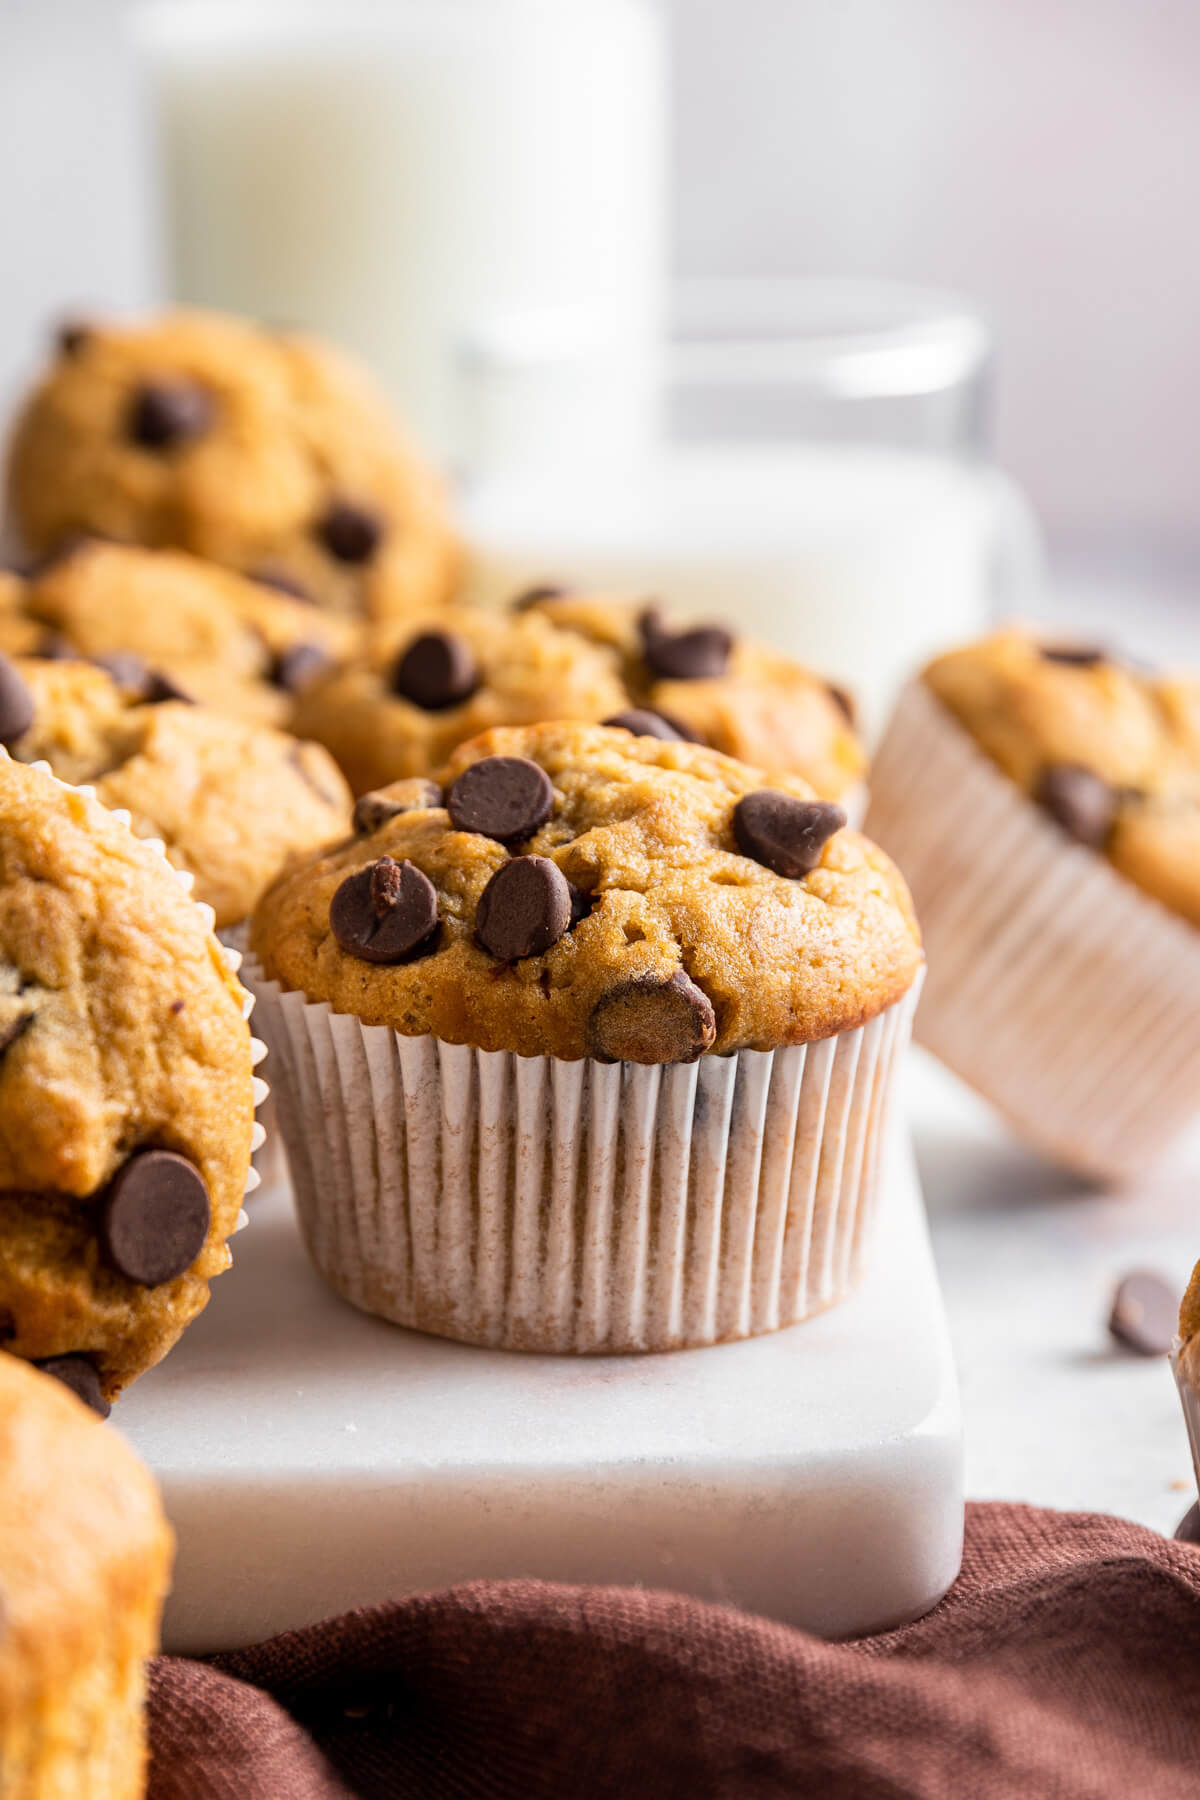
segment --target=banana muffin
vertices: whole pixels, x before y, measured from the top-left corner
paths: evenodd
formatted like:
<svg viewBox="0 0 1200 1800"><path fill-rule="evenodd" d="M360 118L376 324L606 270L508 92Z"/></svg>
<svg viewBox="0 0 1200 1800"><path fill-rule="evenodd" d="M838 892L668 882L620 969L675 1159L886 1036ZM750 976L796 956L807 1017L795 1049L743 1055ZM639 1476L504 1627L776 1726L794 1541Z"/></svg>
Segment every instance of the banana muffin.
<svg viewBox="0 0 1200 1800"><path fill-rule="evenodd" d="M537 597L507 614L461 608L375 633L366 657L311 685L298 700L294 728L331 749L357 793L402 777L431 775L457 744L485 729L558 718L618 724L634 733L699 742L757 765L791 770L805 778L822 798L841 799L862 777L865 765L845 696L793 662L760 646L737 641L722 627L671 628L658 612L601 597Z"/></svg>
<svg viewBox="0 0 1200 1800"><path fill-rule="evenodd" d="M458 553L440 482L403 437L367 376L348 357L312 337L211 313L178 311L141 325L79 322L60 333L55 358L19 413L11 446L8 485L13 522L27 551L49 553L81 533L192 552L335 610L380 618L439 603L457 577Z"/></svg>
<svg viewBox="0 0 1200 1800"><path fill-rule="evenodd" d="M767 776L703 746L579 722L493 730L459 747L436 781L416 777L360 801L354 838L287 869L264 897L252 922L247 979L261 991L260 1029L278 1055L275 1085L304 1232L319 1268L346 1297L400 1322L476 1341L529 1349L630 1350L709 1342L791 1323L847 1292L861 1265L889 1070L908 1023L923 955L906 888L890 862L797 776Z"/></svg>
<svg viewBox="0 0 1200 1800"><path fill-rule="evenodd" d="M129 813L136 835L162 839L170 862L194 876L196 898L212 907L219 929L242 921L286 858L343 834L350 820L350 795L334 762L319 745L299 742L283 732L222 715L173 696L168 685L160 698L136 697L105 669L79 661L0 657L0 743L21 763L46 762L63 781L92 784L104 805Z"/></svg>
<svg viewBox="0 0 1200 1800"><path fill-rule="evenodd" d="M315 607L183 552L150 550L83 538L22 580L11 574L0 585L0 649L11 655L88 658L104 666L135 699L167 686L204 705L262 723L287 726L297 693L353 651L361 630L354 619Z"/></svg>
<svg viewBox="0 0 1200 1800"><path fill-rule="evenodd" d="M105 1427L61 1384L0 1352L0 1791L7 1800L137 1800L146 1790L145 1704L147 1659L157 1650L160 1614L171 1571L173 1542L154 1480L117 1433Z"/></svg>
<svg viewBox="0 0 1200 1800"><path fill-rule="evenodd" d="M6 757L0 760L0 1338L8 1350L47 1369L102 1413L127 1383L162 1358L207 1302L210 1280L230 1265L228 1246L251 1175L250 1155L261 1134L252 1115L264 1088L251 1073L255 1051L245 1020L248 1002L205 918L163 856L89 796Z"/></svg>
<svg viewBox="0 0 1200 1800"><path fill-rule="evenodd" d="M1093 645L1008 629L936 659L902 696L875 761L867 827L904 868L923 922L931 968L918 1026L920 1039L1003 1110L1020 1131L1041 1149L1088 1174L1120 1180L1157 1153L1195 1110L1200 1092L1200 746L1200 686L1184 677L1156 675Z"/></svg>

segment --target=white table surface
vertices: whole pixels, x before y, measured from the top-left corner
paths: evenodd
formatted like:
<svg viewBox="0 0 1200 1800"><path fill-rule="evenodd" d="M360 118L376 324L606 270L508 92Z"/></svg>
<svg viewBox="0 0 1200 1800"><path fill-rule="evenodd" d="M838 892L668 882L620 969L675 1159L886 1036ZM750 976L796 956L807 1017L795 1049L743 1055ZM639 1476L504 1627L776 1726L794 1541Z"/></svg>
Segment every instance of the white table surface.
<svg viewBox="0 0 1200 1800"><path fill-rule="evenodd" d="M1124 1193L1099 1192L1025 1151L983 1103L924 1053L915 1051L908 1074L908 1101L934 1245L959 1371L966 1436L966 1492L969 1498L1000 1498L1118 1514L1170 1533L1196 1495L1182 1416L1167 1361L1124 1353L1109 1337L1106 1321L1115 1280L1134 1266L1156 1269L1182 1289L1200 1252L1200 1127L1177 1142L1161 1165Z"/></svg>

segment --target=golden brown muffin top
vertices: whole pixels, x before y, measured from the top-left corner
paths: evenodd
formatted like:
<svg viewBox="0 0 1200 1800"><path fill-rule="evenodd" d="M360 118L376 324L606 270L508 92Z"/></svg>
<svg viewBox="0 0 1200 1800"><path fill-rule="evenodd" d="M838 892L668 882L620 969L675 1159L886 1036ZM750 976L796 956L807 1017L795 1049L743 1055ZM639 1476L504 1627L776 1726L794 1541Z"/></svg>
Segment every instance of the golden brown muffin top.
<svg viewBox="0 0 1200 1800"><path fill-rule="evenodd" d="M796 776L768 776L702 746L572 722L493 730L459 747L435 784L411 780L359 803L360 835L284 872L265 897L252 921L252 944L269 977L371 1024L517 1054L666 1062L714 1053L808 1042L859 1025L902 997L922 962L919 935L904 884L889 860Z"/></svg>
<svg viewBox="0 0 1200 1800"><path fill-rule="evenodd" d="M164 1353L207 1300L208 1281L229 1264L226 1240L234 1227L248 1176L254 1107L250 1041L241 992L202 913L164 859L100 806L42 772L5 758L0 761L0 1319L7 1348L30 1359L64 1356L89 1358L108 1397ZM172 1256L155 1219L183 1233ZM122 1239L122 1216L146 1242L131 1249ZM177 1165L182 1157L208 1191L207 1213L193 1177ZM112 1227L107 1204L119 1187L121 1196Z"/></svg>
<svg viewBox="0 0 1200 1800"><path fill-rule="evenodd" d="M1200 684L1186 677L1148 673L1099 647L1046 637L1011 628L938 658L924 671L924 681L981 748L1070 838L1103 852L1127 879L1193 924L1200 925Z"/></svg>
<svg viewBox="0 0 1200 1800"><path fill-rule="evenodd" d="M175 547L252 575L291 583L315 603L341 611L382 618L439 603L455 580L459 556L440 483L400 432L374 385L353 361L317 339L212 313L179 310L138 326L88 321L60 334L57 355L23 407L12 440L7 483L15 525L29 550L46 552L81 532L154 547Z"/></svg>

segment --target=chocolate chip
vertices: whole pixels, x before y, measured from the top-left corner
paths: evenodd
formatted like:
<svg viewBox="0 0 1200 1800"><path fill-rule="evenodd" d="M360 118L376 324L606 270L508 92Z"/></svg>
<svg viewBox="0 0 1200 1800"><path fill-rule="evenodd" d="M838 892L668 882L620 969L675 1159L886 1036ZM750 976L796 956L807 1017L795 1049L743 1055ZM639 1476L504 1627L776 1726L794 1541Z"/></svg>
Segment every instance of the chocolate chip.
<svg viewBox="0 0 1200 1800"><path fill-rule="evenodd" d="M390 677L393 693L428 711L442 710L465 702L479 688L481 676L470 645L461 637L448 631L434 630L418 635L396 660Z"/></svg>
<svg viewBox="0 0 1200 1800"><path fill-rule="evenodd" d="M59 354L68 358L76 356L85 346L91 336L90 326L80 320L67 320L60 325L56 333L56 343Z"/></svg>
<svg viewBox="0 0 1200 1800"><path fill-rule="evenodd" d="M80 653L70 641L63 634L53 631L48 631L42 636L35 654L41 660L76 661L80 659Z"/></svg>
<svg viewBox="0 0 1200 1800"><path fill-rule="evenodd" d="M441 790L435 782L422 778L415 778L392 785L392 789L368 791L355 802L352 827L357 835L370 835L391 819L412 810L440 807L442 803Z"/></svg>
<svg viewBox="0 0 1200 1800"><path fill-rule="evenodd" d="M272 568L258 568L248 573L248 579L309 605L314 604L312 596L304 585L288 572Z"/></svg>
<svg viewBox="0 0 1200 1800"><path fill-rule="evenodd" d="M567 597L570 591L567 587L559 585L544 584L532 586L518 594L510 603L512 612L523 612L534 608L544 603Z"/></svg>
<svg viewBox="0 0 1200 1800"><path fill-rule="evenodd" d="M1179 1293L1154 1271L1136 1270L1122 1278L1114 1294L1108 1325L1111 1335L1126 1348L1146 1357L1167 1355L1177 1333Z"/></svg>
<svg viewBox="0 0 1200 1800"><path fill-rule="evenodd" d="M149 670L146 683L140 697L144 704L158 704L168 702L176 702L189 705L196 704L193 696L184 689L170 676L159 670Z"/></svg>
<svg viewBox="0 0 1200 1800"><path fill-rule="evenodd" d="M317 524L317 534L332 556L339 561L351 564L361 564L370 560L383 537L383 523L377 514L367 509L342 501L335 501Z"/></svg>
<svg viewBox="0 0 1200 1800"><path fill-rule="evenodd" d="M89 659L96 666L108 673L119 687L140 700L145 698L150 689L152 681L151 671L143 658L131 651L118 650L97 655Z"/></svg>
<svg viewBox="0 0 1200 1800"><path fill-rule="evenodd" d="M1043 771L1034 795L1035 800L1070 837L1081 844L1094 848L1103 846L1110 832L1116 812L1116 797L1110 785L1091 770L1077 765L1062 763L1047 766Z"/></svg>
<svg viewBox="0 0 1200 1800"><path fill-rule="evenodd" d="M826 683L826 689L831 699L841 712L851 729L857 729L857 710L854 698L846 688L834 683Z"/></svg>
<svg viewBox="0 0 1200 1800"><path fill-rule="evenodd" d="M333 666L333 658L323 646L314 643L302 642L291 646L279 654L274 663L271 674L272 682L287 693L300 694L312 685Z"/></svg>
<svg viewBox="0 0 1200 1800"><path fill-rule="evenodd" d="M1101 647L1082 645L1062 645L1044 644L1039 647L1040 654L1044 660L1054 663L1083 668L1092 667L1105 663L1108 659L1105 651Z"/></svg>
<svg viewBox="0 0 1200 1800"><path fill-rule="evenodd" d="M174 448L199 438L208 430L213 421L215 410L213 399L207 389L182 379L146 383L136 390L129 409L128 432L133 441L145 448L157 450Z"/></svg>
<svg viewBox="0 0 1200 1800"><path fill-rule="evenodd" d="M500 961L508 962L543 953L563 936L571 924L572 904L570 885L556 865L545 857L533 855L514 858L501 866L488 882L479 899L474 933L479 943Z"/></svg>
<svg viewBox="0 0 1200 1800"><path fill-rule="evenodd" d="M146 1287L155 1287L184 1273L200 1253L208 1234L211 1212L209 1193L201 1171L183 1155L159 1148L136 1152L118 1172L105 1191L100 1220L100 1240L107 1255L116 1268L130 1280Z"/></svg>
<svg viewBox="0 0 1200 1800"><path fill-rule="evenodd" d="M731 633L719 625L696 626L675 633L665 626L657 609L651 608L642 614L639 623L645 660L651 673L660 679L689 680L722 677L726 672L734 641Z"/></svg>
<svg viewBox="0 0 1200 1800"><path fill-rule="evenodd" d="M1176 1541L1196 1544L1200 1542L1200 1503L1193 1503L1178 1524L1173 1535Z"/></svg>
<svg viewBox="0 0 1200 1800"><path fill-rule="evenodd" d="M629 1061L644 1064L691 1062L701 1055L713 1043L716 1033L715 1012L709 999L681 969L666 979L646 974L621 983L598 1001L591 1014L588 1029L589 1052L602 1061Z"/></svg>
<svg viewBox="0 0 1200 1800"><path fill-rule="evenodd" d="M646 709L633 708L604 719L603 724L608 727L620 728L639 736L646 736L665 741L682 741L684 735L662 714Z"/></svg>
<svg viewBox="0 0 1200 1800"><path fill-rule="evenodd" d="M529 838L553 813L554 790L548 776L537 764L524 758L491 756L470 765L454 783L445 799L451 822L456 830L482 834L507 844Z"/></svg>
<svg viewBox="0 0 1200 1800"><path fill-rule="evenodd" d="M818 866L826 842L848 823L845 810L828 802L803 800L766 788L742 797L733 812L733 832L740 852L782 876L797 880Z"/></svg>
<svg viewBox="0 0 1200 1800"><path fill-rule="evenodd" d="M19 1014L6 1023L0 1023L0 1056L4 1055L25 1033L33 1025L35 1014L30 1010Z"/></svg>
<svg viewBox="0 0 1200 1800"><path fill-rule="evenodd" d="M112 1408L103 1395L98 1372L90 1358L81 1354L70 1353L54 1356L36 1361L33 1365L59 1381L102 1418L108 1418Z"/></svg>
<svg viewBox="0 0 1200 1800"><path fill-rule="evenodd" d="M18 670L10 659L0 654L0 743L9 749L24 736L33 723L35 714L34 700L31 691Z"/></svg>
<svg viewBox="0 0 1200 1800"><path fill-rule="evenodd" d="M430 950L439 922L436 891L427 876L408 860L399 863L387 856L346 878L336 890L330 905L330 928L341 949L358 959L375 964L400 964Z"/></svg>
<svg viewBox="0 0 1200 1800"><path fill-rule="evenodd" d="M569 929L573 929L584 919L590 915L593 903L593 895L568 882L571 910Z"/></svg>

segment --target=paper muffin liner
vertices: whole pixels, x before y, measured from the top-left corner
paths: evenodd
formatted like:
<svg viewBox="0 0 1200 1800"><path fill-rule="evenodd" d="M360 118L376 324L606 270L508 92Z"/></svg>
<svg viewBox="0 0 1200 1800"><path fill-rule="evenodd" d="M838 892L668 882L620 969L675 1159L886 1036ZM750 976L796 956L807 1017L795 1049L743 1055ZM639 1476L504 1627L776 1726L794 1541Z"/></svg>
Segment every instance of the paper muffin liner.
<svg viewBox="0 0 1200 1800"><path fill-rule="evenodd" d="M1152 1159L1200 1107L1200 934L1116 873L1102 856L1067 839L986 756L920 680L902 693L873 767L866 831L896 860L911 888L930 967L915 1037L1003 1112L1018 1131L1051 1157L1092 1176L1121 1180Z"/></svg>
<svg viewBox="0 0 1200 1800"><path fill-rule="evenodd" d="M656 1351L744 1337L790 1325L845 1298L862 1272L874 1224L885 1121L898 1058L909 1036L919 986L866 1025L811 1045L719 1056L668 1067L516 1056L395 1033L281 988L248 956L244 975L257 993L302 1234L319 1273L351 1303L402 1325L488 1347L575 1354Z"/></svg>

